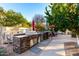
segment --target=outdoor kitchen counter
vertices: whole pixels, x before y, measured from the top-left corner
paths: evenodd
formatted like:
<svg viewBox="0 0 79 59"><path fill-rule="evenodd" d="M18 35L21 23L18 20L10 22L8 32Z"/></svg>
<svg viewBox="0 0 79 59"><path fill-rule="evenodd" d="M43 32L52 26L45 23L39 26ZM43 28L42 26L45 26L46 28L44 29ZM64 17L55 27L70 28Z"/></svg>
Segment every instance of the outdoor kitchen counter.
<svg viewBox="0 0 79 59"><path fill-rule="evenodd" d="M17 38L29 37L27 36L39 35L41 33L37 34L31 34L19 35L13 36Z"/></svg>
<svg viewBox="0 0 79 59"><path fill-rule="evenodd" d="M13 37L13 48L14 52L18 53L22 53L29 49L30 48L38 43L38 38L39 34L30 34L26 35L17 35Z"/></svg>
<svg viewBox="0 0 79 59"><path fill-rule="evenodd" d="M46 32L40 32L32 34L28 34L20 35L15 35L13 38L13 51L17 53L23 53L24 52L38 43L39 43L44 40L48 39L48 31L44 31Z"/></svg>

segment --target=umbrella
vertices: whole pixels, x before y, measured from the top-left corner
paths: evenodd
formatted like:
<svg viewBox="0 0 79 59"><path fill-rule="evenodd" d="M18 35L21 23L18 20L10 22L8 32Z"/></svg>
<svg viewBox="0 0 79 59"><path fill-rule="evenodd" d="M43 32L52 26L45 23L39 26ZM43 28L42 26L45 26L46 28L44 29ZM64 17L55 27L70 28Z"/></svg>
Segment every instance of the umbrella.
<svg viewBox="0 0 79 59"><path fill-rule="evenodd" d="M33 19L32 22L32 30L35 30L35 23Z"/></svg>

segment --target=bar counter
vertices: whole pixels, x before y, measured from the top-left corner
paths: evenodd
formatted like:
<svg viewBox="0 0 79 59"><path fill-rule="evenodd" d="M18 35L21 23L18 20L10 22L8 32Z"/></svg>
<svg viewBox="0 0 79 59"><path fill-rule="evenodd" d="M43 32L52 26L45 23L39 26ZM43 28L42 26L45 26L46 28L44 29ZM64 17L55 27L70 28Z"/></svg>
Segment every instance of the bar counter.
<svg viewBox="0 0 79 59"><path fill-rule="evenodd" d="M37 44L44 40L48 39L48 32L37 32L39 33L31 34L25 35L27 34L19 35L14 35L13 40L13 51L20 54L24 52L32 47Z"/></svg>

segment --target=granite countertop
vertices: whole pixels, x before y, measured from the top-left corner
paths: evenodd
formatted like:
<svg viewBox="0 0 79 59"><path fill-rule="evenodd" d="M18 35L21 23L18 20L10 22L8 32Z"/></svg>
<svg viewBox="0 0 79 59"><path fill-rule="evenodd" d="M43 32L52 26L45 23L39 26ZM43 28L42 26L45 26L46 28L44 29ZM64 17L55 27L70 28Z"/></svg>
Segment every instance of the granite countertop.
<svg viewBox="0 0 79 59"><path fill-rule="evenodd" d="M33 33L26 33L22 35L15 35L14 37L20 38L24 37L28 37L29 36L42 34L50 31L43 31L45 32L41 32ZM18 32L18 34L19 34L19 33ZM22 33L21 32L21 34L22 34Z"/></svg>
<svg viewBox="0 0 79 59"><path fill-rule="evenodd" d="M19 35L17 36L13 36L19 38L25 37L28 37L28 35Z"/></svg>
<svg viewBox="0 0 79 59"><path fill-rule="evenodd" d="M34 35L37 35L41 33L32 33L34 34L30 34L20 35L13 36L19 38L26 37Z"/></svg>

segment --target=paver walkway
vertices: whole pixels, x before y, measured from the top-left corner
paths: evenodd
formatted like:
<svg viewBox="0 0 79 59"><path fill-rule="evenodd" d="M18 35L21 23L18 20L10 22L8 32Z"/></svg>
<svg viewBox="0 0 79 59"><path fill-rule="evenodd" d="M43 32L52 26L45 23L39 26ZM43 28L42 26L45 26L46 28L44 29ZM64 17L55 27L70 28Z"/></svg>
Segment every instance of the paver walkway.
<svg viewBox="0 0 79 59"><path fill-rule="evenodd" d="M65 56L64 43L65 42L73 42L77 40L73 39L72 39L70 35L59 35L56 37L51 38L53 39L46 40L33 47L29 50L21 54L16 54L16 53L13 55L20 56Z"/></svg>

